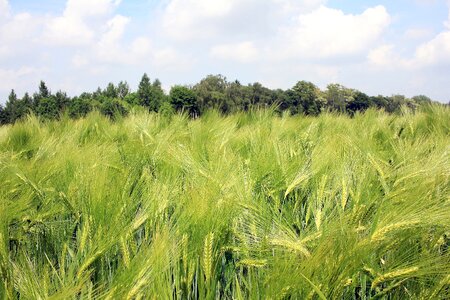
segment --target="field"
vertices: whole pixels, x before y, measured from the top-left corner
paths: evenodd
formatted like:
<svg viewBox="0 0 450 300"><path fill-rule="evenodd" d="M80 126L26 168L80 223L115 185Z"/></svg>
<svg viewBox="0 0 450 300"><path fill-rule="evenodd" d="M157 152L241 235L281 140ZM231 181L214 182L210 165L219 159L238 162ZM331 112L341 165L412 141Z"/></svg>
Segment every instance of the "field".
<svg viewBox="0 0 450 300"><path fill-rule="evenodd" d="M222 117L212 111L194 121L183 115L167 116L137 112L113 122L95 112L80 120L40 121L36 116L0 129L0 299L411 299L450 299L450 107L430 106L415 113L405 110L397 116L373 110L352 117L327 113L317 117L277 116L270 111L257 111Z"/></svg>

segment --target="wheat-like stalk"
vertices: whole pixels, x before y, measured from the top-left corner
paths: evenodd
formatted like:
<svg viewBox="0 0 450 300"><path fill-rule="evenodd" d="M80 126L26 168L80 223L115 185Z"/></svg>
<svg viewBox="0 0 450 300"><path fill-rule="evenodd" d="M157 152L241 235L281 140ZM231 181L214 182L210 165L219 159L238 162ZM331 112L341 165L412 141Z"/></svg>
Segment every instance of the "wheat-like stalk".
<svg viewBox="0 0 450 300"><path fill-rule="evenodd" d="M419 270L419 267L409 267L411 268L402 269L383 274L375 278L372 282L371 288L373 289L382 283L399 277L403 277L407 275L409 276L415 273Z"/></svg>
<svg viewBox="0 0 450 300"><path fill-rule="evenodd" d="M205 276L206 282L210 283L212 273L213 259L214 234L214 232L210 232L210 233L206 235L204 243L203 254L203 269Z"/></svg>
<svg viewBox="0 0 450 300"><path fill-rule="evenodd" d="M373 234L371 238L372 241L380 241L386 238L387 234L394 232L398 230L403 230L407 229L412 228L420 224L420 222L416 220L411 220L413 221L404 221L388 225L376 230Z"/></svg>

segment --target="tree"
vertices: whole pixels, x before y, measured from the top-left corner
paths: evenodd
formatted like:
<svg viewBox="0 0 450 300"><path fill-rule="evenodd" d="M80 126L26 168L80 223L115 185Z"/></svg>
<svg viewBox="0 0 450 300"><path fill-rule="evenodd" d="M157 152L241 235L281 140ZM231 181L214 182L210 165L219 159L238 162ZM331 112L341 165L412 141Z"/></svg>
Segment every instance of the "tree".
<svg viewBox="0 0 450 300"><path fill-rule="evenodd" d="M356 91L352 100L347 103L346 109L349 114L353 115L358 111L364 111L368 109L372 104L368 95L359 91Z"/></svg>
<svg viewBox="0 0 450 300"><path fill-rule="evenodd" d="M227 81L225 76L220 75L209 75L200 81L200 83L196 84L193 89L198 97L198 103L200 111L203 112L209 109L213 109L213 108L222 110L227 107L226 98L226 89L228 85Z"/></svg>
<svg viewBox="0 0 450 300"><path fill-rule="evenodd" d="M428 97L424 95L418 95L413 97L412 98L412 99L416 104L421 105L427 104L431 104L432 102L431 98Z"/></svg>
<svg viewBox="0 0 450 300"><path fill-rule="evenodd" d="M236 81L230 83L227 87L225 93L226 93L225 97L227 98L230 105L230 110L233 111L237 111L244 110L249 106L244 104L245 94L244 88L238 80L234 80Z"/></svg>
<svg viewBox="0 0 450 300"><path fill-rule="evenodd" d="M47 87L44 81L40 81L39 90L39 96L42 98L46 98L50 97L51 93L49 89Z"/></svg>
<svg viewBox="0 0 450 300"><path fill-rule="evenodd" d="M139 101L139 105L146 107L151 111L157 112L162 102L164 97L164 93L162 90L159 80L155 80L153 84L151 84L150 79L146 73L145 73L140 81L137 93Z"/></svg>
<svg viewBox="0 0 450 300"><path fill-rule="evenodd" d="M46 97L48 98L43 98L39 101L37 109L37 114L42 117L48 119L56 119L59 117L60 111L55 97Z"/></svg>
<svg viewBox="0 0 450 300"><path fill-rule="evenodd" d="M110 82L107 86L107 88L103 91L103 95L109 98L117 98L118 96L118 91L114 85L114 84Z"/></svg>
<svg viewBox="0 0 450 300"><path fill-rule="evenodd" d="M127 82L120 81L117 87L117 96L122 100L123 100L128 96L130 92L130 88Z"/></svg>
<svg viewBox="0 0 450 300"><path fill-rule="evenodd" d="M191 117L195 117L199 115L199 111L196 94L193 90L188 88L184 86L178 86L173 86L170 92L170 102L174 110L181 112L187 112Z"/></svg>
<svg viewBox="0 0 450 300"><path fill-rule="evenodd" d="M8 101L6 103L5 109L5 114L8 121L8 123L13 123L18 119L21 117L18 100L17 96L14 90L15 89L12 89L8 97Z"/></svg>
<svg viewBox="0 0 450 300"><path fill-rule="evenodd" d="M314 85L313 83L305 81L299 81L292 89L292 91L288 93L288 96L291 100L293 112L302 113L309 115L318 115L321 110L321 105L319 101L319 88Z"/></svg>
<svg viewBox="0 0 450 300"><path fill-rule="evenodd" d="M353 101L354 97L354 91L343 86L339 84L329 84L325 93L328 108L332 110L341 112L345 112L346 107L347 103Z"/></svg>
<svg viewBox="0 0 450 300"><path fill-rule="evenodd" d="M6 113L2 105L0 103L0 125L7 124L8 122Z"/></svg>
<svg viewBox="0 0 450 300"><path fill-rule="evenodd" d="M394 95L388 98L389 100L387 104L386 109L387 112L392 113L399 112L402 105L406 104L407 100L405 96L403 95Z"/></svg>
<svg viewBox="0 0 450 300"><path fill-rule="evenodd" d="M79 97L75 97L71 102L69 107L68 108L69 116L72 118L78 118L86 116L92 109L92 106L90 102L90 97L85 97L81 96Z"/></svg>
<svg viewBox="0 0 450 300"><path fill-rule="evenodd" d="M67 95L65 92L59 91L52 97L54 97L59 111L61 112L65 111L67 107L69 107L71 100Z"/></svg>
<svg viewBox="0 0 450 300"><path fill-rule="evenodd" d="M378 109L386 109L387 106L389 101L389 98L381 95L377 95L379 96L370 97L370 102Z"/></svg>
<svg viewBox="0 0 450 300"><path fill-rule="evenodd" d="M118 99L114 99L108 98L100 104L100 112L106 116L110 117L110 118L114 119L118 116L124 116L128 114L128 110L124 104L123 102Z"/></svg>

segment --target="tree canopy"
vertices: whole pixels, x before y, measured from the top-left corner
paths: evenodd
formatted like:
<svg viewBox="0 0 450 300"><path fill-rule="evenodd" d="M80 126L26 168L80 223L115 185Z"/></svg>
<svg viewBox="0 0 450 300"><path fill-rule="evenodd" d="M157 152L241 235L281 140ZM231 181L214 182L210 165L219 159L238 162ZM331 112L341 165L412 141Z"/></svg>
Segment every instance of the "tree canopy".
<svg viewBox="0 0 450 300"><path fill-rule="evenodd" d="M413 109L435 101L424 95L418 95L410 99L402 95L382 96L384 95L370 96L363 92L334 83L329 84L324 91L309 81L300 80L292 88L285 90L268 88L257 82L245 85L241 84L238 80L228 81L226 77L221 75L209 75L192 86L174 85L167 94L163 91L161 82L157 78L152 82L146 72L140 80L137 90L133 91L126 81L121 81L116 85L111 82L104 89L100 88L93 92L85 92L71 98L64 91L58 91L53 94L44 81L40 81L37 92L31 96L27 92L20 99L13 89L3 107L0 104L0 124L13 123L31 113L46 119L58 119L61 115L66 113L73 118L85 117L90 111L96 110L112 118L118 115L124 115L134 107L142 107L148 111L168 113L175 112L183 112L194 118L199 116L209 110L214 109L221 113L226 114L260 108L271 108L280 113L299 114L315 116L324 111L333 111L353 115L371 108L381 109L389 113L398 113L403 105Z"/></svg>

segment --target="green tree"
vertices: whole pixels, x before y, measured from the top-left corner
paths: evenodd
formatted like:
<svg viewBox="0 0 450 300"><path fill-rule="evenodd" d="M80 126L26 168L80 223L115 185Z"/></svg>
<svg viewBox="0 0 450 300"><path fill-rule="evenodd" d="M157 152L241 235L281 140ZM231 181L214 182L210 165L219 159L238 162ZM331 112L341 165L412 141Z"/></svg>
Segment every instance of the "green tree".
<svg viewBox="0 0 450 300"><path fill-rule="evenodd" d="M77 97L73 98L68 108L69 116L73 118L78 118L86 116L92 109L92 106L90 97L85 97L79 96L81 97Z"/></svg>
<svg viewBox="0 0 450 300"><path fill-rule="evenodd" d="M40 81L39 90L39 96L42 98L46 98L50 97L51 93L47 86L46 85L44 81Z"/></svg>
<svg viewBox="0 0 450 300"><path fill-rule="evenodd" d="M227 109L228 106L226 94L226 91L228 84L225 76L219 75L208 75L206 78L202 79L199 83L195 85L193 89L198 97L198 103L200 111L203 112L209 109L215 108L221 110Z"/></svg>
<svg viewBox="0 0 450 300"><path fill-rule="evenodd" d="M42 117L48 119L57 119L59 116L60 112L56 98L57 97L48 97L40 99L37 109L37 114Z"/></svg>
<svg viewBox="0 0 450 300"><path fill-rule="evenodd" d="M146 107L151 111L157 112L162 102L164 97L164 93L161 87L159 80L155 80L153 84L151 84L150 79L146 73L145 73L140 81L137 93L139 101L139 105Z"/></svg>
<svg viewBox="0 0 450 300"><path fill-rule="evenodd" d="M7 124L8 122L6 113L2 105L0 103L0 125Z"/></svg>
<svg viewBox="0 0 450 300"><path fill-rule="evenodd" d="M109 98L117 98L118 96L118 90L113 83L110 82L107 86L105 90L103 91L103 95Z"/></svg>
<svg viewBox="0 0 450 300"><path fill-rule="evenodd" d="M405 96L403 95L394 95L388 98L389 100L386 107L386 111L390 113L395 113L400 111L401 106L407 103L407 100Z"/></svg>
<svg viewBox="0 0 450 300"><path fill-rule="evenodd" d="M61 112L65 111L67 107L69 107L71 101L70 97L68 97L66 93L62 91L58 91L53 97L54 97L58 107L58 110Z"/></svg>
<svg viewBox="0 0 450 300"><path fill-rule="evenodd" d="M122 100L123 100L128 96L130 92L130 88L127 82L120 81L117 87L117 96Z"/></svg>
<svg viewBox="0 0 450 300"><path fill-rule="evenodd" d="M175 111L182 112L186 112L192 117L197 117L199 114L199 110L198 106L197 99L195 92L187 87L178 85L173 87L170 92L170 102Z"/></svg>
<svg viewBox="0 0 450 300"><path fill-rule="evenodd" d="M14 90L15 89L12 89L8 97L8 101L6 102L5 111L6 117L8 121L8 123L13 123L22 116L20 110L17 96Z"/></svg>
<svg viewBox="0 0 450 300"><path fill-rule="evenodd" d="M327 103L327 107L332 110L341 112L345 112L346 107L348 102L352 102L354 98L354 91L343 86L339 84L329 84L325 93Z"/></svg>
<svg viewBox="0 0 450 300"><path fill-rule="evenodd" d="M319 88L310 82L304 81L300 81L291 89L293 90L287 94L291 100L292 108L293 112L299 113L303 113L307 115L318 115L321 110L321 105L319 101Z"/></svg>
<svg viewBox="0 0 450 300"><path fill-rule="evenodd" d="M427 104L431 104L433 102L432 99L427 96L423 95L418 95L413 97L412 96L412 100L416 103L420 105Z"/></svg>
<svg viewBox="0 0 450 300"><path fill-rule="evenodd" d="M358 111L364 111L368 109L372 104L370 99L368 95L359 91L356 91L353 96L351 101L347 102L346 109L349 114L353 115Z"/></svg>
<svg viewBox="0 0 450 300"><path fill-rule="evenodd" d="M110 118L114 119L118 116L124 116L128 114L128 110L125 105L121 100L117 99L106 98L101 104L100 107L100 112L106 116L110 117Z"/></svg>

